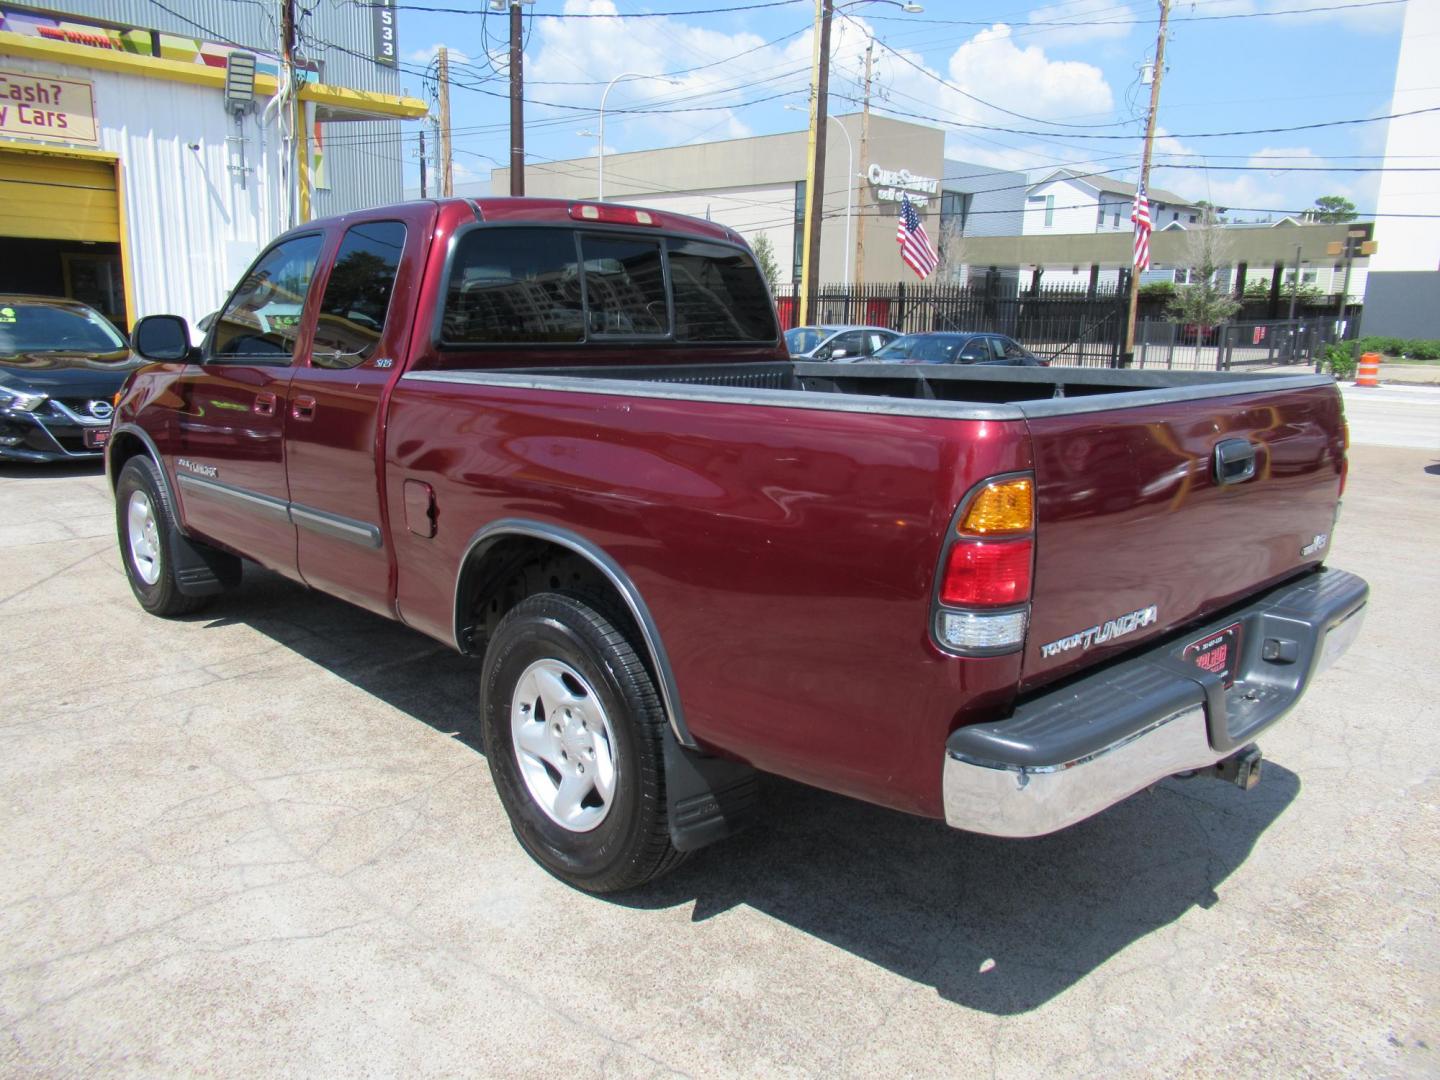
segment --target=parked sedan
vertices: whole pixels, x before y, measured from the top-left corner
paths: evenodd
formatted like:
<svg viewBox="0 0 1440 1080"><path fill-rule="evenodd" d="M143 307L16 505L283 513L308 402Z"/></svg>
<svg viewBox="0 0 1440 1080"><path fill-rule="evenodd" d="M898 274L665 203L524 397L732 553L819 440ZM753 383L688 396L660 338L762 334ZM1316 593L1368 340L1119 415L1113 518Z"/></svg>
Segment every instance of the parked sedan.
<svg viewBox="0 0 1440 1080"><path fill-rule="evenodd" d="M109 433L114 396L132 370L144 362L132 356L124 335L96 311L76 300L0 293L0 460L39 462L100 458Z"/></svg>
<svg viewBox="0 0 1440 1080"><path fill-rule="evenodd" d="M899 336L897 332L882 327L851 325L825 325L793 328L785 333L786 345L793 360L854 362L869 359L874 353Z"/></svg>
<svg viewBox="0 0 1440 1080"><path fill-rule="evenodd" d="M920 364L1006 365L1019 366L1048 366L1048 362L1039 359L1012 339L1002 334L931 332L902 336L871 357L872 362Z"/></svg>

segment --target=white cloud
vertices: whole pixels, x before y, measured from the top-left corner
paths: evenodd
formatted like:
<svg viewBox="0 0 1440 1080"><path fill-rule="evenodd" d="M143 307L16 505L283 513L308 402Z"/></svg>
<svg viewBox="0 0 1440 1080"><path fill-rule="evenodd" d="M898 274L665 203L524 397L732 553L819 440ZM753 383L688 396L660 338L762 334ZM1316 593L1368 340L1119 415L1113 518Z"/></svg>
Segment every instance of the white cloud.
<svg viewBox="0 0 1440 1080"><path fill-rule="evenodd" d="M1137 27L1136 20L1141 17L1137 9L1127 6L1116 6L1108 0L1069 0L1065 2L1031 10L1027 18L1030 27L1023 31L1024 37L1037 36L1044 45L1054 47L1118 40L1128 37ZM1042 25L1056 23L1075 23L1071 26Z"/></svg>
<svg viewBox="0 0 1440 1080"><path fill-rule="evenodd" d="M670 144L746 136L752 131L733 109L765 86L781 65L795 66L783 49L768 47L759 35L743 31L731 35L670 18L626 19L562 19L538 17L526 71L528 97L598 111L606 82L624 73L657 74L701 66L671 79L637 78L618 82L607 97L607 144L612 138L626 149L634 149L639 142ZM566 0L566 14L614 15L618 12L613 0ZM594 118L574 113L578 120L594 127ZM734 58L708 67L706 58L719 60ZM697 109L684 109L686 101L695 101Z"/></svg>
<svg viewBox="0 0 1440 1080"><path fill-rule="evenodd" d="M443 42L436 42L427 47L410 51L404 55L404 59L408 62L427 65L437 57L439 49L447 44ZM448 47L448 60L453 63L469 63L471 59L470 55L453 47Z"/></svg>

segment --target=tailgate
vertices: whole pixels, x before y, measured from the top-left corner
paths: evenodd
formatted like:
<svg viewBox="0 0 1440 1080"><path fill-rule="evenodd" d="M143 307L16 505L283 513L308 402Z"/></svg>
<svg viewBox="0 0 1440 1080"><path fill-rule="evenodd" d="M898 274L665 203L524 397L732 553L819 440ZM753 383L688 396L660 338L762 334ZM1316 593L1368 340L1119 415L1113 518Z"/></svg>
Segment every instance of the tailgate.
<svg viewBox="0 0 1440 1080"><path fill-rule="evenodd" d="M1032 613L1023 669L1023 690L1093 665L1225 607L1324 558L1335 516L1344 457L1343 411L1338 391L1330 384L1228 396L1205 396L1140 407L1107 409L1093 398L1079 407L1102 410L1066 414L1060 402L1029 417L1037 481L1037 533ZM1216 477L1216 446L1242 457L1253 447L1254 477L1222 485Z"/></svg>

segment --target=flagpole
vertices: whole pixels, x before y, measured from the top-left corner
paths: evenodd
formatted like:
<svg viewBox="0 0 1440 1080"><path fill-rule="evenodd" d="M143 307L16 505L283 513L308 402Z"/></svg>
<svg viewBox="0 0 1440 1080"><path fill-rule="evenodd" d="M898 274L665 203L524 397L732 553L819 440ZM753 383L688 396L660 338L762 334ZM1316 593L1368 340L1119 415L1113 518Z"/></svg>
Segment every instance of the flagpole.
<svg viewBox="0 0 1440 1080"><path fill-rule="evenodd" d="M1148 196L1152 152L1161 85L1164 69L1164 55L1170 0L1160 0L1160 17L1156 47L1156 58L1142 159L1140 179L1140 188L1145 190ZM1139 276L1134 258L1132 233L1132 251L1130 269L1128 311L1123 353L1121 359L1121 367L1130 367L1133 363L1138 300Z"/></svg>

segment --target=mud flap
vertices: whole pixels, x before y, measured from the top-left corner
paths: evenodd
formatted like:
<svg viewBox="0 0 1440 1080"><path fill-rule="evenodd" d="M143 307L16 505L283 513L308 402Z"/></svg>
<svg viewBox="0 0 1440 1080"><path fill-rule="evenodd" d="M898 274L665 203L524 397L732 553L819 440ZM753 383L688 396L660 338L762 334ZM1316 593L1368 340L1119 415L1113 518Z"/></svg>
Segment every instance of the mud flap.
<svg viewBox="0 0 1440 1080"><path fill-rule="evenodd" d="M668 726L663 734L668 816L672 844L679 852L694 851L739 832L752 820L759 803L759 775L750 766L688 750L680 746Z"/></svg>
<svg viewBox="0 0 1440 1080"><path fill-rule="evenodd" d="M176 530L172 530L171 543L171 555L174 561L176 583L181 594L192 596L216 595L239 584L242 577L242 563L238 557L190 540Z"/></svg>

